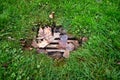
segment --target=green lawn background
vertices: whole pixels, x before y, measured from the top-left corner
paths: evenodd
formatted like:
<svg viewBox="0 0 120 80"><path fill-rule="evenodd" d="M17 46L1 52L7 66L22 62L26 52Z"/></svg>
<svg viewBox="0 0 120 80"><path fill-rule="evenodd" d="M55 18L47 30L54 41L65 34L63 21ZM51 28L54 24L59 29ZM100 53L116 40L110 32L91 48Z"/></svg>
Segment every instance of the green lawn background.
<svg viewBox="0 0 120 80"><path fill-rule="evenodd" d="M120 0L0 0L0 80L119 80L120 78L120 66L116 63L120 61ZM39 54L35 54L35 50L31 51L22 51L19 41L22 38L33 38L34 32L31 30L34 25L35 24L41 22L42 24L46 24L49 23L49 19L48 15L53 11L55 12L55 21L57 25L63 25L64 28L70 33L77 37L80 36L84 36L88 37L89 40L80 47L75 51L70 54L70 58L63 61L54 61L50 58L44 55ZM15 38L15 41L8 40L8 37L12 37ZM3 67L6 65L8 67Z"/></svg>

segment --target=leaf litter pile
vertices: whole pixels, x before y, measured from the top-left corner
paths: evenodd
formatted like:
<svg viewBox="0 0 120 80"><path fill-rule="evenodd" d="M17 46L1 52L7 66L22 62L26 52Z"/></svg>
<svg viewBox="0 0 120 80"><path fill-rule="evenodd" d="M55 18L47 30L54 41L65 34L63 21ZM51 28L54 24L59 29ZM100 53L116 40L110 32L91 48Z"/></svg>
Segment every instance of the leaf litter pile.
<svg viewBox="0 0 120 80"><path fill-rule="evenodd" d="M59 27L55 25L53 26L49 26L39 27L37 31L38 31L36 37L34 39L30 39L32 40L31 44L29 41L22 39L21 38L21 43L24 48L26 48L26 47L30 49L28 50L32 50L32 48L35 48L38 54L39 53L43 53L55 59L59 59L65 57L63 58L68 58L70 54L70 52L76 50L82 43L83 42L84 42L88 39L84 37L83 37L79 39L76 38L68 34L67 34L66 30L61 27ZM53 14L52 17L50 16L49 17L52 18L53 18Z"/></svg>

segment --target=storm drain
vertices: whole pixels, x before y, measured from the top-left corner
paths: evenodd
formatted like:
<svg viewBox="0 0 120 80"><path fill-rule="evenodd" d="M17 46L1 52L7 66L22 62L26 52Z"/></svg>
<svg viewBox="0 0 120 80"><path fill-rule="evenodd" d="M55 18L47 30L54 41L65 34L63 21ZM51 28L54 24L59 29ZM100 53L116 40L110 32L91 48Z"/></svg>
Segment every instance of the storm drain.
<svg viewBox="0 0 120 80"><path fill-rule="evenodd" d="M28 41L24 39L22 39L20 40L21 44L22 45L24 49L32 50L34 47L38 53L43 53L52 57L52 58L56 58L54 59L59 58L57 59L64 57L64 58L68 58L70 54L70 52L75 50L76 49L81 45L82 45L82 43L87 41L87 38L86 37L82 37L78 39L77 39L74 37L68 34L65 29L64 29L60 26L56 26L55 22L54 21L54 12L52 12L49 16L49 17L52 21L52 26L44 26L43 28L43 26L38 24L37 26L38 26L37 34L35 38L34 39L30 39L30 41L32 40L31 44L29 41ZM42 26L42 27L38 27L41 26Z"/></svg>
<svg viewBox="0 0 120 80"><path fill-rule="evenodd" d="M37 49L37 52L42 53L44 53L54 58L59 58L63 57L68 58L70 54L70 52L74 50L80 45L78 40L74 37L68 34L67 34L66 30L61 27L56 27L52 28L52 27L47 26L45 27L39 27L39 30L38 30L36 38L33 40L32 45L33 47Z"/></svg>

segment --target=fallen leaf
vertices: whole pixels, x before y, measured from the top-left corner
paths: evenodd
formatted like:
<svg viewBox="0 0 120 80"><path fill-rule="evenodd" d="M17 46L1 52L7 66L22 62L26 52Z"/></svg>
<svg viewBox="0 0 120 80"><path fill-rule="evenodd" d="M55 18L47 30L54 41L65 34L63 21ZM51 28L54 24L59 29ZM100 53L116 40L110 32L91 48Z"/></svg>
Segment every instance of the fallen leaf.
<svg viewBox="0 0 120 80"><path fill-rule="evenodd" d="M85 42L89 39L87 37L83 37L82 40L82 42Z"/></svg>
<svg viewBox="0 0 120 80"><path fill-rule="evenodd" d="M66 50L71 51L73 51L75 49L75 45L71 43L68 43L66 49Z"/></svg>
<svg viewBox="0 0 120 80"><path fill-rule="evenodd" d="M70 54L69 50L65 50L64 55L63 53L63 57L68 58L69 58L69 54Z"/></svg>
<svg viewBox="0 0 120 80"><path fill-rule="evenodd" d="M32 47L37 48L38 46L36 41L34 40L33 39L31 46L34 46Z"/></svg>
<svg viewBox="0 0 120 80"><path fill-rule="evenodd" d="M51 42L51 38L53 40L54 39L52 35L51 28L49 27L45 27L44 30L44 35L45 39L49 42Z"/></svg>
<svg viewBox="0 0 120 80"><path fill-rule="evenodd" d="M60 35L59 47L62 48L66 48L67 44L68 37L65 33L65 35Z"/></svg>
<svg viewBox="0 0 120 80"><path fill-rule="evenodd" d="M76 40L72 41L72 42L74 45L74 49L75 49L80 45L78 41Z"/></svg>
<svg viewBox="0 0 120 80"><path fill-rule="evenodd" d="M54 13L56 12L52 12L49 16L49 18L53 19L54 17Z"/></svg>
<svg viewBox="0 0 120 80"><path fill-rule="evenodd" d="M45 38L42 42L37 44L39 48L43 48L47 46L49 44L47 40L46 42Z"/></svg>
<svg viewBox="0 0 120 80"><path fill-rule="evenodd" d="M44 31L40 26L38 33L38 37L39 39L43 39L44 37Z"/></svg>
<svg viewBox="0 0 120 80"><path fill-rule="evenodd" d="M8 40L16 40L10 36L8 38L7 36Z"/></svg>

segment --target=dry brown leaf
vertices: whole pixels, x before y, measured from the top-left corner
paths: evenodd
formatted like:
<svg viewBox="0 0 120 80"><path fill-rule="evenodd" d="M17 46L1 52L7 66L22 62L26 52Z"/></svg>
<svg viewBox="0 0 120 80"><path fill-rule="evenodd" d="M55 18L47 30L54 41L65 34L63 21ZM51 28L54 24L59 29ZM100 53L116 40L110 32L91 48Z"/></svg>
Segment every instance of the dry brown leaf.
<svg viewBox="0 0 120 80"><path fill-rule="evenodd" d="M74 44L70 43L68 43L66 49L69 51L73 51L75 48Z"/></svg>
<svg viewBox="0 0 120 80"><path fill-rule="evenodd" d="M33 39L31 46L34 46L32 47L37 48L38 46L36 41L34 40Z"/></svg>
<svg viewBox="0 0 120 80"><path fill-rule="evenodd" d="M46 42L45 38L42 42L37 44L39 48L43 48L47 46L49 44L47 40Z"/></svg>
<svg viewBox="0 0 120 80"><path fill-rule="evenodd" d="M49 16L49 18L53 19L54 17L54 13L56 12L52 12Z"/></svg>
<svg viewBox="0 0 120 80"><path fill-rule="evenodd" d="M63 53L63 57L68 58L69 58L69 53L70 55L69 50L65 50L64 55Z"/></svg>
<svg viewBox="0 0 120 80"><path fill-rule="evenodd" d="M82 40L82 42L85 42L89 39L87 37L83 37Z"/></svg>
<svg viewBox="0 0 120 80"><path fill-rule="evenodd" d="M10 36L8 38L7 36L8 40L16 40Z"/></svg>
<svg viewBox="0 0 120 80"><path fill-rule="evenodd" d="M43 37L44 39L44 32L42 28L40 26L38 33L38 37L42 39Z"/></svg>
<svg viewBox="0 0 120 80"><path fill-rule="evenodd" d="M52 36L53 38L52 34L51 29L50 27L45 27L44 30L44 35L45 39L49 42L51 42L51 38L53 40Z"/></svg>
<svg viewBox="0 0 120 80"><path fill-rule="evenodd" d="M60 36L59 47L62 48L66 48L67 44L68 36L66 35L62 35Z"/></svg>
<svg viewBox="0 0 120 80"><path fill-rule="evenodd" d="M75 49L79 46L79 42L76 40L75 39L72 43L74 44Z"/></svg>

